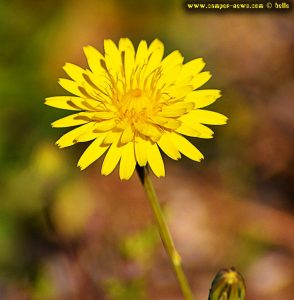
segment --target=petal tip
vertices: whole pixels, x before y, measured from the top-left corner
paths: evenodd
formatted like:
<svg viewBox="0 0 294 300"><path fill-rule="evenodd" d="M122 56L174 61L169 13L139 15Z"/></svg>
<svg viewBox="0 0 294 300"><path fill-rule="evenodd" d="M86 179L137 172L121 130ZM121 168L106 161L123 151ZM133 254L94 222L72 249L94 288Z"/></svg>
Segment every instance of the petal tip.
<svg viewBox="0 0 294 300"><path fill-rule="evenodd" d="M63 65L62 69L63 67L64 71L70 64L67 62Z"/></svg>
<svg viewBox="0 0 294 300"><path fill-rule="evenodd" d="M82 165L82 164L78 162L77 166L80 170L81 171L85 169L86 167Z"/></svg>
<svg viewBox="0 0 294 300"><path fill-rule="evenodd" d="M59 78L58 80L58 84L62 86L65 79L66 80L65 78Z"/></svg>
<svg viewBox="0 0 294 300"><path fill-rule="evenodd" d="M123 174L119 176L122 181L125 180L129 180L131 176L124 176Z"/></svg>
<svg viewBox="0 0 294 300"><path fill-rule="evenodd" d="M87 45L83 47L83 51L86 52L94 47L90 46L92 45Z"/></svg>

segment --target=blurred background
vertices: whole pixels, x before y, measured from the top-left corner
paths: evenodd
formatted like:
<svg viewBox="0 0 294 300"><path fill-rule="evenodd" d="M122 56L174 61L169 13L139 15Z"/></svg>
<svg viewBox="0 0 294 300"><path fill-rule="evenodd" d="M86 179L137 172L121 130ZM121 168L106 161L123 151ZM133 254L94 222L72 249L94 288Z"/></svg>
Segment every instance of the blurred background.
<svg viewBox="0 0 294 300"><path fill-rule="evenodd" d="M75 164L87 145L83 144L60 150L53 144L67 130L50 128L50 123L69 112L47 107L43 103L45 97L66 94L57 83L58 78L66 76L61 69L66 61L87 67L82 47L89 44L103 51L103 39L110 38L117 42L120 37L130 37L137 46L141 38L150 42L157 37L166 44L166 54L178 48L187 60L202 56L213 76L205 88L220 88L224 96L210 108L229 116L229 125L214 128L216 137L211 140L192 139L194 144L205 154L205 160L198 164L183 158L180 162L165 159L167 174L163 179L153 179L163 205L189 280L197 299L206 299L212 278L220 268L235 266L244 276L247 286L247 299L293 300L294 280L293 125L294 93L294 12L283 14L194 14L185 12L181 1L161 0L137 1L46 0L40 1L0 0L0 267L0 300L7 300L97 300L157 300L161 299L178 300L182 297L156 230L145 194L136 175L130 181L119 181L117 170L107 178L100 175L101 160L81 173Z"/></svg>

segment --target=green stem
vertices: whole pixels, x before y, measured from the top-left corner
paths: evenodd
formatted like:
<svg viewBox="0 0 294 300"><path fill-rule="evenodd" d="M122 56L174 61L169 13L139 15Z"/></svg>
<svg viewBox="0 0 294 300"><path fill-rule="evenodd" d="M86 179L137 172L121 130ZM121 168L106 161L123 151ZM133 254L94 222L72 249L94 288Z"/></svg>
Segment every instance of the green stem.
<svg viewBox="0 0 294 300"><path fill-rule="evenodd" d="M141 167L137 166L137 171L141 181L144 187L150 203L153 212L157 223L160 236L173 268L182 292L185 300L193 300L193 295L190 287L183 270L181 262L181 258L175 247L173 240L170 233L166 222L159 202L157 197L152 183L149 176L147 167Z"/></svg>

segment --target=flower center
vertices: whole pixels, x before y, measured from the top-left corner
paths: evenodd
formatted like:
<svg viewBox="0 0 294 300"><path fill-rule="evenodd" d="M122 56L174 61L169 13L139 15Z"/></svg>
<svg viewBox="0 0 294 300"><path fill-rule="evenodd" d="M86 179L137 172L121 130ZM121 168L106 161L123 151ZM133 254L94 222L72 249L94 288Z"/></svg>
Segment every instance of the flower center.
<svg viewBox="0 0 294 300"><path fill-rule="evenodd" d="M130 91L131 95L134 97L140 97L142 94L142 90L141 90L137 88L135 89Z"/></svg>
<svg viewBox="0 0 294 300"><path fill-rule="evenodd" d="M152 100L146 92L138 88L129 91L125 94L122 96L121 103L119 111L121 119L126 120L127 120L132 123L135 123L139 121L144 121L147 117L151 111L153 106L153 102Z"/></svg>

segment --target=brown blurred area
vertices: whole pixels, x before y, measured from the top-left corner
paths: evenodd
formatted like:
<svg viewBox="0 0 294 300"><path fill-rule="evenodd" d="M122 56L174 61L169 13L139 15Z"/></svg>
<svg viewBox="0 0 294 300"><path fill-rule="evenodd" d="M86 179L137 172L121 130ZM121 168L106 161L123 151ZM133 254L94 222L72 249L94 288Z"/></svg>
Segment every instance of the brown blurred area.
<svg viewBox="0 0 294 300"><path fill-rule="evenodd" d="M165 158L167 176L162 179L153 178L190 282L197 299L207 299L211 281L219 268L235 266L243 275L247 286L247 299L293 300L294 281L293 123L294 67L294 12L283 14L187 14L180 2L163 0L138 1L90 1L39 1L1 0L0 5L0 163L0 300L81 300L137 300L182 299L178 286L154 226L147 200L136 174L128 181L119 181L117 170L107 178L100 175L101 160L81 173L75 164L87 145L83 144L60 150L53 144L66 130L50 128L49 124L68 112L43 106L44 97L66 94L57 83L57 78L66 76L61 69L66 61L87 67L81 47L90 44L103 51L103 39L110 38L117 42L120 37L130 37L137 46L141 38L150 42L156 37L166 44L166 54L178 48L187 60L202 56L214 77L203 88L220 88L224 96L210 108L229 116L228 126L214 127L216 137L211 140L191 140L206 156L200 164L184 159L176 162Z"/></svg>

